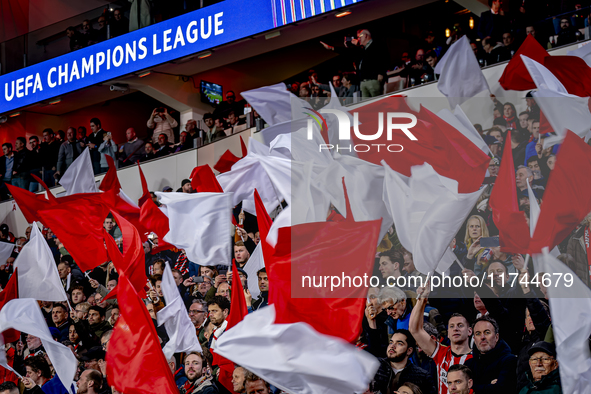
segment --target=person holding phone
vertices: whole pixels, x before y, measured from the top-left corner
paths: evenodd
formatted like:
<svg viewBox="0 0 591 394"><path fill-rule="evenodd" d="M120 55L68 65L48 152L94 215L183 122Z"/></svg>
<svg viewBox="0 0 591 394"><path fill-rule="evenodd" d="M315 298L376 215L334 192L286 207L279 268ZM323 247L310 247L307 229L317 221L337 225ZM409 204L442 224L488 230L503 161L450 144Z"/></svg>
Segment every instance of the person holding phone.
<svg viewBox="0 0 591 394"><path fill-rule="evenodd" d="M472 215L468 220L466 226L466 231L464 241L468 249L468 251L462 262L465 268L474 271L477 276L483 272L486 265L493 255L490 248L484 248L480 243L480 239L483 237L489 237L489 232L485 220L479 215Z"/></svg>
<svg viewBox="0 0 591 394"><path fill-rule="evenodd" d="M165 134L167 137L167 141L173 143L175 142L173 128L178 127L178 123L169 113L167 107L158 107L153 110L151 115L147 123L147 127L150 129L155 129L152 138L152 143L158 143L158 138L161 134Z"/></svg>

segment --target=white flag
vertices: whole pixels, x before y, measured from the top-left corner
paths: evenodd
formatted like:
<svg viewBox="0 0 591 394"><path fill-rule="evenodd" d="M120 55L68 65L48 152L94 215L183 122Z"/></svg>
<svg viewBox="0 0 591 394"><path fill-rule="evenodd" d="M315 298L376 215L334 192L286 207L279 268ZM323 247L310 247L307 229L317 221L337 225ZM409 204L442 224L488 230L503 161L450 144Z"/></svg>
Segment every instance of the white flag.
<svg viewBox="0 0 591 394"><path fill-rule="evenodd" d="M80 193L93 193L98 192L96 185L89 149L85 149L68 168L58 182L64 187L66 191L65 196Z"/></svg>
<svg viewBox="0 0 591 394"><path fill-rule="evenodd" d="M166 263L163 274L161 286L166 305L164 308L157 312L157 319L159 327L164 323L169 340L163 349L166 359L172 357L174 353L197 351L202 352L196 333L195 328L189 317L183 301L176 285L170 266Z"/></svg>
<svg viewBox="0 0 591 394"><path fill-rule="evenodd" d="M35 221L32 228L29 242L24 246L15 261L15 268L17 268L18 278L18 288L19 298L32 298L37 300L58 302L59 301L66 301L68 299L60 279L56 264L51 251L40 231Z"/></svg>
<svg viewBox="0 0 591 394"><path fill-rule="evenodd" d="M589 44L587 43L583 44L578 44L583 46L575 50L569 51L567 52L567 56L574 56L578 57L582 59L591 67L591 45L587 45Z"/></svg>
<svg viewBox="0 0 591 394"><path fill-rule="evenodd" d="M461 108L458 104L455 109L454 113L446 109L442 110L436 114L437 116L459 131L461 133L473 143L487 155L492 154L488 146L481 136L474 127Z"/></svg>
<svg viewBox="0 0 591 394"><path fill-rule="evenodd" d="M78 362L73 352L69 348L54 340L49 330L46 322L36 301L31 298L20 298L9 301L0 311L0 333L11 328L40 338L43 346L62 384L72 393L71 389L78 364ZM0 346L0 352L5 353L4 346Z"/></svg>
<svg viewBox="0 0 591 394"><path fill-rule="evenodd" d="M591 394L591 355L589 349L589 338L591 334L591 290L579 279L575 273L549 253L546 250L539 258L542 263L542 269L551 279L552 285L547 288L553 329L563 393L578 394Z"/></svg>
<svg viewBox="0 0 591 394"><path fill-rule="evenodd" d="M248 274L247 281L247 287L251 294L253 301L260 296L260 290L258 284L258 280L257 273L260 269L265 268L264 259L262 251L262 245L263 244L259 243L254 250L252 254L245 265L243 269Z"/></svg>
<svg viewBox="0 0 591 394"><path fill-rule="evenodd" d="M230 265L231 261L230 251L231 247L231 227L232 193L200 193L192 194L171 192L171 193L156 192L162 204L166 205L168 214L170 231L165 235L164 240L180 249L184 249L189 260L200 265Z"/></svg>
<svg viewBox="0 0 591 394"><path fill-rule="evenodd" d="M385 171L383 199L394 221L398 237L403 247L412 253L415 266L417 270L424 274L432 273L436 270L445 271L448 267L439 265L449 247L450 243L465 220L481 194L482 190L466 194L458 193L458 184L456 180L450 179L437 174L431 165L426 164L411 167L411 178L406 177L391 169L386 163L382 161Z"/></svg>
<svg viewBox="0 0 591 394"><path fill-rule="evenodd" d="M289 121L296 118L292 118L292 104L303 102L296 106L305 106L305 102L301 100L292 93L288 91L284 83L280 83L275 85L267 86L247 91L241 93L242 96L257 112L270 126ZM298 118L305 117L304 113L298 115L298 111L294 111Z"/></svg>
<svg viewBox="0 0 591 394"><path fill-rule="evenodd" d="M522 60L534 82L538 88L561 93L568 94L568 92L562 83L555 77L553 73L544 66L543 65L528 57L520 54Z"/></svg>
<svg viewBox="0 0 591 394"><path fill-rule="evenodd" d="M440 92L447 97L451 107L453 108L479 93L490 89L466 36L464 36L452 45L437 64L434 71L441 76L436 84Z"/></svg>
<svg viewBox="0 0 591 394"><path fill-rule="evenodd" d="M293 394L339 394L365 391L378 368L379 364L374 356L358 349L341 339L321 334L305 323L281 324L273 324L275 317L275 306L271 305L254 313L247 315L242 322L226 332L218 339L215 352L251 371L266 381L280 389Z"/></svg>
<svg viewBox="0 0 591 394"><path fill-rule="evenodd" d="M0 266L4 265L11 256L13 251L14 251L15 244L4 242L0 242Z"/></svg>

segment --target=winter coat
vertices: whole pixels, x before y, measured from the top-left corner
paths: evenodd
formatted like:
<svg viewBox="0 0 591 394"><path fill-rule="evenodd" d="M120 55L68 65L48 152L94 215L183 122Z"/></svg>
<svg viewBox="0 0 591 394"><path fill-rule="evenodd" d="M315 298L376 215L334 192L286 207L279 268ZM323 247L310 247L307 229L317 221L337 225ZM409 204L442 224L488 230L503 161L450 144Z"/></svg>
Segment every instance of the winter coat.
<svg viewBox="0 0 591 394"><path fill-rule="evenodd" d="M465 365L469 367L473 373L474 381L473 390L479 394L496 394L500 393L507 394L513 394L517 393L516 386L516 371L517 357L511 353L511 350L505 341L499 340L495 348L486 354L482 354L475 346L473 350L473 358L466 361ZM494 380L498 381L494 384L490 384Z"/></svg>

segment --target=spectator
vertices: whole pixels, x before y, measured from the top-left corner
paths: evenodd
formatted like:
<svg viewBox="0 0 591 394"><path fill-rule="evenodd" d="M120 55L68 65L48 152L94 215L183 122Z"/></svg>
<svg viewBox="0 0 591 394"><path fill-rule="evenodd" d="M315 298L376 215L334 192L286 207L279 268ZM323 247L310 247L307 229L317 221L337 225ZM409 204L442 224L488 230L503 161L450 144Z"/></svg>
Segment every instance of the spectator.
<svg viewBox="0 0 591 394"><path fill-rule="evenodd" d="M43 169L43 180L49 188L55 185L54 175L57 170L57 162L61 144L55 139L55 134L51 128L43 129L43 141L41 144L40 149L41 161Z"/></svg>
<svg viewBox="0 0 591 394"><path fill-rule="evenodd" d="M129 32L129 25L130 27L129 21L122 13L121 9L115 9L113 12L113 18L110 23L110 29L111 37L117 37L121 35L125 34Z"/></svg>
<svg viewBox="0 0 591 394"><path fill-rule="evenodd" d="M112 135L109 131L103 135L103 140L99 146L98 151L100 154L100 173L107 173L109 166L106 156L110 156L113 160L116 166L117 164L116 154L117 152L117 146L112 139Z"/></svg>
<svg viewBox="0 0 591 394"><path fill-rule="evenodd" d="M38 391L35 390L36 386L42 386L46 383L51 379L51 373L50 368L46 360L43 356L35 356L28 358L24 361L24 365L26 370L26 379L23 379L26 389L23 393L35 393Z"/></svg>
<svg viewBox="0 0 591 394"><path fill-rule="evenodd" d="M232 376L232 380L233 390L236 393L241 394L245 393L245 381L246 375L248 371L244 368L237 365L234 369Z"/></svg>
<svg viewBox="0 0 591 394"><path fill-rule="evenodd" d="M81 154L83 149L77 141L75 137L76 131L74 127L69 127L66 132L66 136L67 140L61 144L58 156L57 166L56 164L57 171L54 176L58 179L61 177L70 166L75 159Z"/></svg>
<svg viewBox="0 0 591 394"><path fill-rule="evenodd" d="M496 41L489 37L482 40L483 49L486 53L486 65L492 65L501 62L505 61L510 60L511 56L508 50L504 47L502 43Z"/></svg>
<svg viewBox="0 0 591 394"><path fill-rule="evenodd" d="M152 20L151 6L149 0L130 0L131 6L129 13L129 32L134 31L147 26L151 25Z"/></svg>
<svg viewBox="0 0 591 394"><path fill-rule="evenodd" d="M101 15L98 19L97 22L99 27L96 31L96 37L98 42L106 41L109 37L108 36L108 31L109 27L107 26L107 22L105 17ZM111 28L112 30L112 25Z"/></svg>
<svg viewBox="0 0 591 394"><path fill-rule="evenodd" d="M87 42L85 37L81 34L72 26L71 26L66 29L66 34L69 39L70 52L72 52L87 46Z"/></svg>
<svg viewBox="0 0 591 394"><path fill-rule="evenodd" d="M562 18L560 21L560 30L557 37L556 42L556 46L562 46L570 44L575 42L579 39L581 35L579 31L572 27L571 23L568 18Z"/></svg>
<svg viewBox="0 0 591 394"><path fill-rule="evenodd" d="M218 296L214 296L212 300L208 303L209 317L210 321L214 326L214 332L212 337L210 340L210 349L215 349L216 338L218 338L222 335L225 330L227 326L227 319L230 309L230 302L224 297Z"/></svg>
<svg viewBox="0 0 591 394"><path fill-rule="evenodd" d="M396 287L383 287L379 293L379 303L381 304L382 308L391 319L387 322L388 326L395 330L398 329L408 329L409 325L410 317L412 310L412 303L404 291ZM413 294L415 292L408 292Z"/></svg>
<svg viewBox="0 0 591 394"><path fill-rule="evenodd" d="M354 46L362 48L358 52L358 59L356 62L356 67L359 79L361 81L360 88L363 98L374 97L382 94L382 87L386 74L387 66L383 57L384 49L377 44L374 44L370 31L366 29L361 29L357 31L357 38L350 39L350 41L345 40L344 44L347 49L349 49L348 41ZM335 48L322 42L320 43L327 49L335 51ZM336 52L342 52L341 50Z"/></svg>
<svg viewBox="0 0 591 394"><path fill-rule="evenodd" d="M250 257L250 254L247 249L243 241L239 241L235 243L234 248L234 255L236 263L239 269L244 267Z"/></svg>
<svg viewBox="0 0 591 394"><path fill-rule="evenodd" d="M80 378L77 382L77 393L84 394L82 393L91 394L98 394L104 392L101 388L103 384L103 374L95 369L87 369L80 374Z"/></svg>
<svg viewBox="0 0 591 394"><path fill-rule="evenodd" d="M225 137L226 135L223 130L218 128L218 126L214 124L214 118L212 114L207 113L202 117L206 127L204 130L200 130L200 136L203 145L211 143L221 139Z"/></svg>
<svg viewBox="0 0 591 394"><path fill-rule="evenodd" d="M338 96L341 97L350 98L354 97L355 93L360 92L359 87L355 73L344 73L342 79L342 83L341 92L342 96Z"/></svg>
<svg viewBox="0 0 591 394"><path fill-rule="evenodd" d="M509 52L511 58L513 57L517 50L519 46L517 44L513 35L510 31L507 31L503 33L502 38L503 44L505 47Z"/></svg>
<svg viewBox="0 0 591 394"><path fill-rule="evenodd" d="M242 101L237 102L235 93L230 90L226 94L226 100L221 102L214 111L214 115L220 116L224 118L228 118L231 111L233 111L236 116L240 116L240 115L244 114L244 102Z"/></svg>
<svg viewBox="0 0 591 394"><path fill-rule="evenodd" d="M433 75L437 80L439 75L435 75L434 72L436 66L438 62L438 57L435 51L430 51L425 55L425 59L428 65L431 67L432 71L431 75Z"/></svg>
<svg viewBox="0 0 591 394"><path fill-rule="evenodd" d="M401 270L404 263L404 259L401 253L393 249L381 253L379 259L379 270L382 276L382 278L386 279L392 277L396 279L402 275Z"/></svg>
<svg viewBox="0 0 591 394"><path fill-rule="evenodd" d="M155 151L155 156L156 158L163 157L172 153L171 143L168 142L168 135L163 133L158 136L158 147Z"/></svg>
<svg viewBox="0 0 591 394"><path fill-rule="evenodd" d="M59 342L68 339L69 333L69 328L72 322L69 318L69 314L67 308L63 304L59 303L55 303L52 310L52 319L55 326L59 330L60 336Z"/></svg>
<svg viewBox="0 0 591 394"><path fill-rule="evenodd" d="M474 381L474 392L483 394L508 393L516 393L516 357L512 355L509 346L499 337L499 327L496 321L490 317L486 316L482 316L476 320L472 326L476 348L473 351L473 358L466 361L465 365L473 371Z"/></svg>
<svg viewBox="0 0 591 394"><path fill-rule="evenodd" d="M590 237L591 215L587 215L582 222L580 227L573 233L568 242L566 253L571 256L568 266L587 286L590 286L591 281L590 276L586 243L584 241Z"/></svg>
<svg viewBox="0 0 591 394"><path fill-rule="evenodd" d="M30 136L29 139L29 143L31 148L30 153L30 173L42 179L41 166L41 159L39 139L37 136ZM37 192L39 188L39 184L35 179L31 179L29 186L29 191L33 192Z"/></svg>
<svg viewBox="0 0 591 394"><path fill-rule="evenodd" d="M181 394L217 394L218 392L213 383L207 374L208 367L208 363L203 353L199 352L190 352L185 358L184 365L185 374L187 381L182 386L178 387Z"/></svg>
<svg viewBox="0 0 591 394"><path fill-rule="evenodd" d="M119 150L119 157L120 167L125 167L130 165L134 165L138 160L141 160L142 156L146 153L144 147L144 142L138 138L134 129L135 128L128 128L126 131L127 142L120 145Z"/></svg>
<svg viewBox="0 0 591 394"><path fill-rule="evenodd" d="M500 0L489 0L488 2L490 10L483 12L480 17L480 22L478 28L478 35L481 39L490 38L494 40L500 40L502 32L506 31L508 24L508 22L501 7L502 1Z"/></svg>
<svg viewBox="0 0 591 394"><path fill-rule="evenodd" d="M14 382L10 381L5 381L4 383L0 384L0 394L20 394L20 392L18 388Z"/></svg>
<svg viewBox="0 0 591 394"><path fill-rule="evenodd" d="M508 102L506 102L503 106L503 117L506 122L506 127L509 128L513 129L517 129L518 120L516 117L516 112L515 107L512 103Z"/></svg>
<svg viewBox="0 0 591 394"><path fill-rule="evenodd" d="M97 337L101 337L103 333L113 328L105 318L105 311L102 307L98 306L90 306L88 314L88 322L90 325L90 329Z"/></svg>
<svg viewBox="0 0 591 394"><path fill-rule="evenodd" d="M251 372L246 372L244 380L244 394L271 394L271 389L269 383L265 381L256 375Z"/></svg>
<svg viewBox="0 0 591 394"><path fill-rule="evenodd" d="M472 372L467 366L460 364L455 364L450 366L447 373L447 383L449 390L450 394L472 394L473 381Z"/></svg>
<svg viewBox="0 0 591 394"><path fill-rule="evenodd" d="M541 341L536 343L528 350L530 371L527 372L527 377L529 380L528 385L521 390L519 394L524 394L562 393L561 386L560 376L558 368L558 363L556 359L556 351L554 345L546 342Z"/></svg>
<svg viewBox="0 0 591 394"><path fill-rule="evenodd" d="M77 138L83 148L84 148L86 144L87 132L86 128L83 126L79 126L77 132Z"/></svg>
<svg viewBox="0 0 591 394"><path fill-rule="evenodd" d="M216 128L217 129L221 131L226 129L227 128L226 123L222 117L219 116L214 118L214 124ZM225 136L225 131L224 134Z"/></svg>
<svg viewBox="0 0 591 394"><path fill-rule="evenodd" d="M17 137L15 144L16 151L14 155L12 178L12 184L28 191L29 190L30 176L30 168L31 160L30 151L26 147L26 137Z"/></svg>
<svg viewBox="0 0 591 394"><path fill-rule="evenodd" d="M268 294L269 286L268 277L266 271L264 267L257 271L258 284L260 292L260 296L254 302L252 305L252 310L257 310L264 307L268 305Z"/></svg>
<svg viewBox="0 0 591 394"><path fill-rule="evenodd" d="M374 391L379 390L383 393L392 392L392 389L400 386L407 382L415 384L420 388L422 393L427 394L433 394L437 393L435 385L427 371L414 365L410 362L410 358L416 349L416 342L408 330L402 329L398 329L393 334L388 347L386 358L379 358L380 365L372 383Z"/></svg>
<svg viewBox="0 0 591 394"><path fill-rule="evenodd" d="M90 125L91 133L87 139L87 146L90 151L90 155L94 173L95 175L101 173L101 161L102 155L99 151L99 146L103 143L106 131L102 129L101 121L97 118L92 118L90 121Z"/></svg>
<svg viewBox="0 0 591 394"><path fill-rule="evenodd" d="M2 199L7 199L8 194L8 190L5 185L7 184L11 184L13 170L14 160L14 155L11 142L2 144L2 149L4 154L0 160L0 169L3 176L2 179Z"/></svg>
<svg viewBox="0 0 591 394"><path fill-rule="evenodd" d="M514 131L511 134L511 141L512 153L514 164L514 168L516 168L520 165L525 162L527 140L524 140L521 133Z"/></svg>
<svg viewBox="0 0 591 394"><path fill-rule="evenodd" d="M302 85L301 87L300 85L299 97L302 98L307 98L311 97L311 90L308 86L304 85Z"/></svg>
<svg viewBox="0 0 591 394"><path fill-rule="evenodd" d="M191 140L191 144L193 147L193 141L197 138L199 137L199 131L200 131L197 127L197 122L193 119L189 119L186 123L185 128L186 133L187 131L187 137L190 142Z"/></svg>
<svg viewBox="0 0 591 394"><path fill-rule="evenodd" d="M145 153L141 155L140 160L140 161L144 161L151 160L156 158L156 153L154 149L153 144L152 142L146 142L144 146L144 149Z"/></svg>
<svg viewBox="0 0 591 394"><path fill-rule="evenodd" d="M169 140L172 144L175 141L173 129L178 126L178 122L168 113L168 109L165 107L160 107L154 109L147 123L147 127L154 130L152 139L153 143L157 143L161 134L165 134L168 142Z"/></svg>
<svg viewBox="0 0 591 394"><path fill-rule="evenodd" d="M97 32L92 26L92 23L87 19L82 22L82 34L87 44L86 43L87 46L92 45L98 42L99 40Z"/></svg>

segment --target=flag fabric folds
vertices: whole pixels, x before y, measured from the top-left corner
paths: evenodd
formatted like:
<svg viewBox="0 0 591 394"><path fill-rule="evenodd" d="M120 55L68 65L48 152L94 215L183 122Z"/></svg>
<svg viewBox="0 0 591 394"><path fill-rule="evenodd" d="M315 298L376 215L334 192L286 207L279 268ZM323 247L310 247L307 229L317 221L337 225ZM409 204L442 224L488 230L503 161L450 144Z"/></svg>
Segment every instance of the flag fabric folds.
<svg viewBox="0 0 591 394"><path fill-rule="evenodd" d="M18 298L18 271L19 270L15 269L3 290L0 293L0 310L10 301ZM3 343L8 343L18 341L20 336L20 332L16 330L12 329L8 329L0 334L2 335Z"/></svg>
<svg viewBox="0 0 591 394"><path fill-rule="evenodd" d="M259 88L247 91L241 93L241 95L257 112L270 126L284 122L292 121L292 100L297 100L297 97L288 91L284 83L277 83L279 84Z"/></svg>
<svg viewBox="0 0 591 394"><path fill-rule="evenodd" d="M40 338L42 344L61 382L67 388L71 388L78 365L78 361L72 351L67 347L53 339L46 322L36 301L30 297L24 299L14 299L8 302L0 311L0 332L4 332L8 329L13 329L21 331ZM4 354L4 346L1 346L0 352ZM6 365L2 365L8 369L10 368Z"/></svg>
<svg viewBox="0 0 591 394"><path fill-rule="evenodd" d="M226 331L218 340L216 347L217 353L253 372L271 384L287 392L301 394L337 394L359 392L366 390L378 367L378 362L373 356L337 338L319 333L303 321L290 324L276 324L275 305L271 305L245 317L234 329Z"/></svg>
<svg viewBox="0 0 591 394"><path fill-rule="evenodd" d="M544 200L536 228L529 247L529 254L541 253L544 247L552 249L564 240L577 226L581 221L591 210L591 183L583 181L591 172L591 146L587 145L583 140L571 132L568 132L557 155L555 167L549 178L544 196Z"/></svg>
<svg viewBox="0 0 591 394"><path fill-rule="evenodd" d="M231 261L230 251L231 247L231 225L232 193L199 193L195 194L177 193L166 193L156 192L161 202L167 206L170 230L163 239L180 249L184 249L189 260L201 265L229 265Z"/></svg>
<svg viewBox="0 0 591 394"><path fill-rule="evenodd" d="M526 39L522 43L517 51L505 68L502 75L499 80L500 85L506 90L512 90L523 91L536 89L536 85L529 74L521 57L523 55L541 64L544 64L544 59L550 56L544 47L531 35L527 35Z"/></svg>
<svg viewBox="0 0 591 394"><path fill-rule="evenodd" d="M66 189L66 194L67 196L80 193L95 193L98 191L96 186L92 164L89 149L85 149L72 163L64 173L58 182Z"/></svg>
<svg viewBox="0 0 591 394"><path fill-rule="evenodd" d="M385 173L383 192L383 198L389 213L393 217L398 237L403 247L411 252L417 270L424 274L433 274L437 268L442 273L450 267L454 260L441 262L451 242L474 206L483 190L478 190L472 193L464 194L458 193L458 185L457 181L444 177L436 173L431 165L425 164L411 168L411 178L404 177L394 171L384 163Z"/></svg>
<svg viewBox="0 0 591 394"><path fill-rule="evenodd" d="M161 348L153 322L144 304L125 275L120 275L118 285L118 298L121 315L116 324L109 344L109 348L106 356L108 384L120 392L128 394L150 394L154 393L171 394L177 394L178 390L172 374Z"/></svg>
<svg viewBox="0 0 591 394"><path fill-rule="evenodd" d="M499 231L499 239L502 250L508 253L523 253L526 251L530 241L529 230L525 218L524 213L519 211L517 195L515 172L511 144L506 144L504 150L498 175L489 200L489 204L493 213L493 220ZM511 135L509 130L505 140L510 141Z"/></svg>
<svg viewBox="0 0 591 394"><path fill-rule="evenodd" d="M167 360L175 353L196 351L201 352L202 350L195 333L195 328L189 317L185 306L175 282L170 266L167 264L164 269L161 286L162 291L166 304L164 308L157 312L158 326L164 325L170 340L166 344L163 349L164 354Z"/></svg>
<svg viewBox="0 0 591 394"><path fill-rule="evenodd" d="M38 227L36 222L33 222L32 228L29 242L25 244L15 261L15 269L18 269L19 294L19 298L32 298L36 300L57 302L69 300L60 279L53 255L46 241L43 237Z"/></svg>
<svg viewBox="0 0 591 394"><path fill-rule="evenodd" d="M450 46L450 47L435 67L435 73L441 75L436 86L442 94L447 97L451 107L453 108L479 93L486 90L490 90L487 82L480 68L479 64L469 43L467 36L464 36Z"/></svg>
<svg viewBox="0 0 591 394"><path fill-rule="evenodd" d="M190 176L192 188L198 192L212 192L223 193L223 190L216 178L214 174L209 165L203 165L194 168Z"/></svg>

